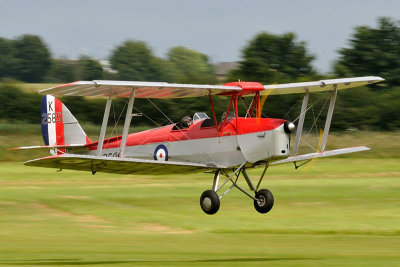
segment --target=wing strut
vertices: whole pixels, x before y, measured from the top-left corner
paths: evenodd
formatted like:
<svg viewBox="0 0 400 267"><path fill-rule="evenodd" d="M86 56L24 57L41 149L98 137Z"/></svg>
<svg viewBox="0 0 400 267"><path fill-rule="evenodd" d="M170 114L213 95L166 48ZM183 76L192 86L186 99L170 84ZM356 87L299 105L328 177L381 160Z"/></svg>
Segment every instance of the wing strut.
<svg viewBox="0 0 400 267"><path fill-rule="evenodd" d="M106 131L107 126L110 112L110 109L112 101L112 96L110 95L108 99L107 99L104 116L103 115L103 120L101 129L99 139L97 150L97 156L101 156L102 150L103 145Z"/></svg>
<svg viewBox="0 0 400 267"><path fill-rule="evenodd" d="M337 93L337 85L334 85L334 89L333 89L331 98L328 111L327 116L325 123L324 131L323 136L321 148L321 151L324 151L326 146L328 136L330 128L332 117L336 99Z"/></svg>
<svg viewBox="0 0 400 267"><path fill-rule="evenodd" d="M125 121L123 131L120 147L120 156L122 159L125 155L124 156L125 151L127 138L132 117L132 110L134 102L135 94L135 89L132 89L132 90L128 104Z"/></svg>
<svg viewBox="0 0 400 267"><path fill-rule="evenodd" d="M298 151L299 146L303 128L305 116L307 109L308 102L309 98L309 91L310 90L306 89L306 94L304 95L301 109L300 116L295 139L294 148L293 152L294 156L296 156Z"/></svg>

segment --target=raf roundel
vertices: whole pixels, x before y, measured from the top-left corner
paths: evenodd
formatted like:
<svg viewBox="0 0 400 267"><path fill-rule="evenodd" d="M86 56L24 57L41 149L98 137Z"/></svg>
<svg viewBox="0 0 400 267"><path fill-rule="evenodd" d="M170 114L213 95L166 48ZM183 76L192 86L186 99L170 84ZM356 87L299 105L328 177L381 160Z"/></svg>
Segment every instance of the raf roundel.
<svg viewBox="0 0 400 267"><path fill-rule="evenodd" d="M163 161L168 161L168 151L166 147L166 146L161 144L157 146L154 152L154 160Z"/></svg>

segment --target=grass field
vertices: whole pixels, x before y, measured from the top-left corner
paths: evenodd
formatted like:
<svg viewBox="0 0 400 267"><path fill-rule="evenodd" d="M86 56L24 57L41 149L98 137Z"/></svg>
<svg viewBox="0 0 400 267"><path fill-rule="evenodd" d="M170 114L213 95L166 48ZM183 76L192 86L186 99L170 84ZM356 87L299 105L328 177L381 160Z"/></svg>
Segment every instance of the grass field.
<svg viewBox="0 0 400 267"><path fill-rule="evenodd" d="M235 190L222 199L220 211L214 216L204 215L199 206L199 194L211 186L212 178L210 174L196 174L184 176L145 176L97 174L93 176L89 173L25 167L20 163L0 163L0 265L46 266L50 265L177 266L400 266L400 160L396 158L377 159L371 158L350 158L317 160L309 166L294 171L291 165L271 167L263 185L274 193L275 205L271 212L265 215L258 214L253 207L252 201ZM251 174L255 176L262 170L252 170Z"/></svg>
<svg viewBox="0 0 400 267"><path fill-rule="evenodd" d="M400 134L393 132L380 133L376 132L331 133L328 143L328 149L360 145L372 147L371 151L346 155L340 158L317 160L297 170L290 165L276 166L270 168L263 187L271 190L275 197L275 205L271 212L265 215L258 214L253 207L252 201L236 190L222 199L220 211L215 216L204 215L199 206L199 195L211 186L212 175L204 174L157 176L112 175L99 173L93 176L89 173L25 167L21 161L47 155L44 151L7 151L6 148L24 145L40 145L42 141L39 125L0 123L0 204L0 265L11 266L85 265L122 266L266 266L400 266ZM90 138L95 140L99 129L92 125L83 125ZM305 141L312 143L311 139L318 140L318 136L312 135ZM252 169L251 174L255 177L262 171Z"/></svg>

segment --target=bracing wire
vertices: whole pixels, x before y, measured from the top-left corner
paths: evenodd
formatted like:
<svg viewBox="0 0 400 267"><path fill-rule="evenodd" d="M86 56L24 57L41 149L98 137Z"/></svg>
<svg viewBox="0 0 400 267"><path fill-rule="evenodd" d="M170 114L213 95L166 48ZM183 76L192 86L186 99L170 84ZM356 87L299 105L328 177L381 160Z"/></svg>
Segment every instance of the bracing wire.
<svg viewBox="0 0 400 267"><path fill-rule="evenodd" d="M162 124L160 124L155 121L148 116L144 113L139 110L138 108L134 107L133 108L140 113L145 117L151 121L152 122L159 127L162 127Z"/></svg>
<svg viewBox="0 0 400 267"><path fill-rule="evenodd" d="M175 120L177 118L194 106L197 103L193 103L189 105L185 108L185 109L177 113L172 115L170 120L166 120L161 123L161 125L165 125L167 123L172 120Z"/></svg>
<svg viewBox="0 0 400 267"><path fill-rule="evenodd" d="M114 122L114 126L110 135L110 139L113 136L114 132L118 135L119 135L118 132L118 124L126 107L128 102L126 100L123 108L119 115L118 119L117 120L115 114L116 116L114 105L112 105L113 110Z"/></svg>
<svg viewBox="0 0 400 267"><path fill-rule="evenodd" d="M240 97L241 102L243 105L246 111L246 116L247 118L248 109L244 100L243 97Z"/></svg>
<svg viewBox="0 0 400 267"><path fill-rule="evenodd" d="M287 117L293 109L294 107L298 105L298 102L297 102L293 104L283 117L285 120Z"/></svg>
<svg viewBox="0 0 400 267"><path fill-rule="evenodd" d="M318 114L316 118L315 115L314 110L314 106L322 100L325 98L323 97L321 97L318 99L307 108L305 112L306 112L310 109L311 109L313 117L313 123L307 133L305 137L307 137L312 133L310 132L314 129L314 125L316 128L318 134L317 122L329 99L330 98L326 98L325 101ZM302 138L301 141L301 143L306 145L316 152L318 152L318 149L317 149L310 144L304 140L306 138ZM293 122L297 121L300 117L299 115Z"/></svg>
<svg viewBox="0 0 400 267"><path fill-rule="evenodd" d="M308 131L307 136L309 136L314 126L316 125L317 121L325 107L329 99L328 97L325 102L319 112L316 118L315 118L313 123L311 127L310 128L309 133Z"/></svg>
<svg viewBox="0 0 400 267"><path fill-rule="evenodd" d="M320 101L321 101L322 98L317 99L314 103L313 103L310 105L309 106L305 111L304 114L315 105ZM299 116L295 118L292 122L294 123L295 122L300 118L301 114Z"/></svg>

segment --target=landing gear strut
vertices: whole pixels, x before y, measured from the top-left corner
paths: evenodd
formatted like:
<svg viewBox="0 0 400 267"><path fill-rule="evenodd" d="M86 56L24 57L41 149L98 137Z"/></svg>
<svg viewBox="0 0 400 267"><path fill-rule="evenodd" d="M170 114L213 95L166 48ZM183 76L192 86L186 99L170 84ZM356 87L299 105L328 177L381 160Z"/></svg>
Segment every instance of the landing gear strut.
<svg viewBox="0 0 400 267"><path fill-rule="evenodd" d="M257 211L261 213L265 213L269 212L272 208L274 203L274 199L272 193L268 189L264 189L258 190L262 180L268 167L268 162L258 182L257 186L255 186L246 171L245 166L246 163L242 163L230 176L223 170L218 169L215 172L214 180L212 190L207 190L203 192L200 198L200 205L203 211L208 214L215 214L219 210L220 204L220 199L226 195L234 186L254 201L254 206ZM254 192L254 196L246 191L237 184L239 177L241 172L242 173L250 189L250 190ZM229 180L232 184L224 193L219 196L217 194ZM221 186L218 186L221 173L228 178L223 182Z"/></svg>

